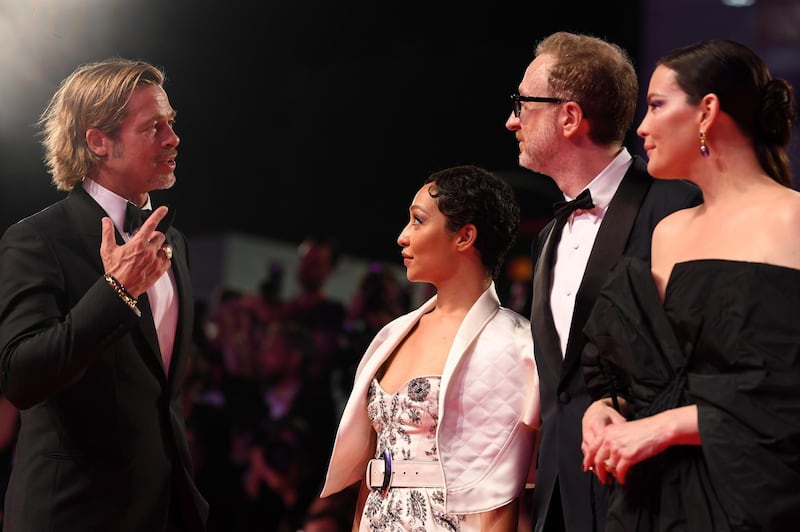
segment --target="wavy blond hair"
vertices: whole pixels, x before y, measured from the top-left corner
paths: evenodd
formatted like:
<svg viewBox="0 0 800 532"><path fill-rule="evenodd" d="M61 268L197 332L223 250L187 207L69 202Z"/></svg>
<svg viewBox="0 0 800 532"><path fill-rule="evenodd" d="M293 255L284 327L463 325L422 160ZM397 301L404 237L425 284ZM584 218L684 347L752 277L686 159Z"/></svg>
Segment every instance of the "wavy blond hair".
<svg viewBox="0 0 800 532"><path fill-rule="evenodd" d="M44 161L54 183L59 190L69 191L87 176L100 159L88 146L86 139L86 130L96 128L113 137L127 113L126 106L134 90L140 86L163 86L165 74L160 68L143 61L114 58L104 60L81 65L62 81L39 119L38 125L42 128L42 144L44 148Z"/></svg>

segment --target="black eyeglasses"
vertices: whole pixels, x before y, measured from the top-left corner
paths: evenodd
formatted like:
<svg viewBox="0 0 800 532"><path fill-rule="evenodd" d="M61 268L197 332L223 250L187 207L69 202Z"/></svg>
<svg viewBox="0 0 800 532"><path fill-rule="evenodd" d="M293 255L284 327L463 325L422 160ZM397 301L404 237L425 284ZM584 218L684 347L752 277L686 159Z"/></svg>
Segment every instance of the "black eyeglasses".
<svg viewBox="0 0 800 532"><path fill-rule="evenodd" d="M561 98L551 97L523 96L516 94L512 94L511 96L513 107L514 116L519 118L522 108L521 102L557 103L562 103L567 101Z"/></svg>

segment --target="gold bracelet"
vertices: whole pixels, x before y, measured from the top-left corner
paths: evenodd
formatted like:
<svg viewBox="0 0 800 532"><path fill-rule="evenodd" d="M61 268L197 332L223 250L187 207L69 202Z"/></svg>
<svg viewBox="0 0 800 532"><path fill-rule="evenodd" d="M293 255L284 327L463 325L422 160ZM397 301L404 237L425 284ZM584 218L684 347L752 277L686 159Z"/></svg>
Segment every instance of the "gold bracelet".
<svg viewBox="0 0 800 532"><path fill-rule="evenodd" d="M136 313L137 317L141 317L141 312L137 306L138 300L130 295L121 283L116 278L109 274L105 274L104 279L112 288L119 297Z"/></svg>

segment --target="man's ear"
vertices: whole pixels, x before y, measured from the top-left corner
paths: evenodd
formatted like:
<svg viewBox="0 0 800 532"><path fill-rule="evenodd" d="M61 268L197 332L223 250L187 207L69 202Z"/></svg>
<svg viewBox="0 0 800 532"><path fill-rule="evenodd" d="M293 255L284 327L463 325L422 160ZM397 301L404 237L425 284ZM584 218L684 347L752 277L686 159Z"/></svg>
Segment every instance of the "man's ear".
<svg viewBox="0 0 800 532"><path fill-rule="evenodd" d="M109 143L110 141L106 134L96 128L89 128L86 132L85 138L89 149L98 156L103 157L107 155L109 151Z"/></svg>
<svg viewBox="0 0 800 532"><path fill-rule="evenodd" d="M582 109L577 102L569 101L562 104L562 109L559 118L564 136L570 137L580 130L581 127L588 127L588 123L585 121Z"/></svg>

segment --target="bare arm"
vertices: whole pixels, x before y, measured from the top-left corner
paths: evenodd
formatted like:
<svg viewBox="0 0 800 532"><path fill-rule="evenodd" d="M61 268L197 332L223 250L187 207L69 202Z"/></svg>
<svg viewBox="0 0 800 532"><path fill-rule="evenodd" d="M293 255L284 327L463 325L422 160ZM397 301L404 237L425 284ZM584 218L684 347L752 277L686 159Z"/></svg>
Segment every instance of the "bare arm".
<svg viewBox="0 0 800 532"><path fill-rule="evenodd" d="M514 531L518 529L519 519L519 498L515 498L514 500L503 506L496 509L481 514L481 532L503 532Z"/></svg>
<svg viewBox="0 0 800 532"><path fill-rule="evenodd" d="M600 441L593 446L595 450L592 460L586 455L584 462L585 467L593 463L595 473L604 482L604 464L614 465L614 475L619 482L623 483L630 467L662 452L670 446L679 445L701 445L698 421L698 413L696 404L682 407L667 410L652 416L628 422L607 424L603 429Z"/></svg>

